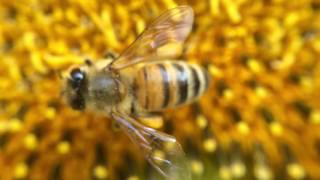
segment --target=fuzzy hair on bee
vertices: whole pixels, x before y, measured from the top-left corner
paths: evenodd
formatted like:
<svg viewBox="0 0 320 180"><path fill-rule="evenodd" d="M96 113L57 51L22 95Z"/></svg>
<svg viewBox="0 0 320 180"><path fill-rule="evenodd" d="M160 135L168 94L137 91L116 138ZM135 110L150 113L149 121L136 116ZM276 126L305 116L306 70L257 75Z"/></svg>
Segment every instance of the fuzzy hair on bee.
<svg viewBox="0 0 320 180"><path fill-rule="evenodd" d="M194 17L192 8L188 6L180 6L166 11L152 22L133 43L118 56L112 55L106 59L93 61L86 59L84 65L70 68L64 80L64 97L69 105L76 110L96 112L115 120L121 128L142 151L148 161L156 170L169 179L189 179L190 177L186 164L184 153L179 143L174 137L145 126L139 122L139 118L145 115L155 112L160 112L169 108L174 108L194 102L208 89L210 81L210 77L206 69L196 64L190 64L183 60L175 59L180 55L181 51L166 51L166 47L178 47L182 45L191 31ZM165 152L166 156L162 157L158 157L154 154L159 150ZM171 144L169 149L164 147L169 147L165 144Z"/></svg>

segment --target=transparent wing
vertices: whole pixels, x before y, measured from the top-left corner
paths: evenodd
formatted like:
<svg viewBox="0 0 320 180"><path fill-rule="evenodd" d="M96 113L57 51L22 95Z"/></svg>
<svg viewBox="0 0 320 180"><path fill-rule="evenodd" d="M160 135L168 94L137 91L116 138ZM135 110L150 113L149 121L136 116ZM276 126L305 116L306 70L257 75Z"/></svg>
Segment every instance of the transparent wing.
<svg viewBox="0 0 320 180"><path fill-rule="evenodd" d="M181 54L182 50L182 45L192 28L194 16L192 8L188 6L180 6L166 11L151 23L127 49L122 53L118 59L111 63L111 67L114 69L119 69L141 62L151 60L158 60L166 58L175 57Z"/></svg>
<svg viewBox="0 0 320 180"><path fill-rule="evenodd" d="M180 145L175 138L171 136L166 134L144 126L132 118L126 115L119 113L113 113L112 116L120 126L122 130L126 132L133 142L138 145L148 161L154 168L168 179L177 180L181 179L186 180L190 179L190 174L186 163L186 159L183 151Z"/></svg>

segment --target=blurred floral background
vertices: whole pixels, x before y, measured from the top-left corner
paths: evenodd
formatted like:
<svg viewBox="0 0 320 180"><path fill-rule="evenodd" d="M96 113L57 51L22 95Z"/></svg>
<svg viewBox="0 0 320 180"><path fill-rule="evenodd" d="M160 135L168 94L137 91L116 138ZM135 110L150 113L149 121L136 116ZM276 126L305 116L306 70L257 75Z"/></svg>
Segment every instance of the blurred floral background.
<svg viewBox="0 0 320 180"><path fill-rule="evenodd" d="M56 72L67 68L73 64L81 64L86 57L97 59L103 57L108 49L119 53L128 46L147 25L164 10L183 4L192 6L195 12L194 28L185 45L185 53L184 58L191 62L199 63L206 67L212 76L213 82L209 90L198 103L165 112L165 121L144 122L149 126L176 136L186 152L194 179L320 179L320 31L320 1L314 0L197 0L112 0L108 1L98 0L26 0L14 1L0 0L0 179L66 179L70 180L105 179L155 179L158 175L144 160L137 147L106 118L88 113L76 112L62 102L60 95L60 81Z"/></svg>

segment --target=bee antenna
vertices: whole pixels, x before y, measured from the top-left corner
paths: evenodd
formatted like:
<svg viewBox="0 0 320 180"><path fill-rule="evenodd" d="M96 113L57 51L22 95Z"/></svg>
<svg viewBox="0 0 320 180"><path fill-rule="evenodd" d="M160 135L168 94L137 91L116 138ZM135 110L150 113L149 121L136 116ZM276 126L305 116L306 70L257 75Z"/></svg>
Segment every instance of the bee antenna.
<svg viewBox="0 0 320 180"><path fill-rule="evenodd" d="M88 58L86 58L85 61L84 61L87 66L92 66L93 63L92 60L91 60Z"/></svg>

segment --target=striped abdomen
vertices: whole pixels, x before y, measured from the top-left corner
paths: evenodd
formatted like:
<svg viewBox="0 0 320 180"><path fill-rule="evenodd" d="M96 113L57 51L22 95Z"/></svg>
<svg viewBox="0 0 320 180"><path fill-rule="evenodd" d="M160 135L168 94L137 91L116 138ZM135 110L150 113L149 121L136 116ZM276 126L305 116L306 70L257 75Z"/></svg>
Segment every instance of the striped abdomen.
<svg viewBox="0 0 320 180"><path fill-rule="evenodd" d="M140 107L141 108L150 111L158 111L166 108L179 106L180 105L194 101L198 97L202 95L209 86L209 76L206 70L199 65L191 64L185 62L173 61L164 61L162 62L150 63L139 69L135 77L135 84L134 93Z"/></svg>

